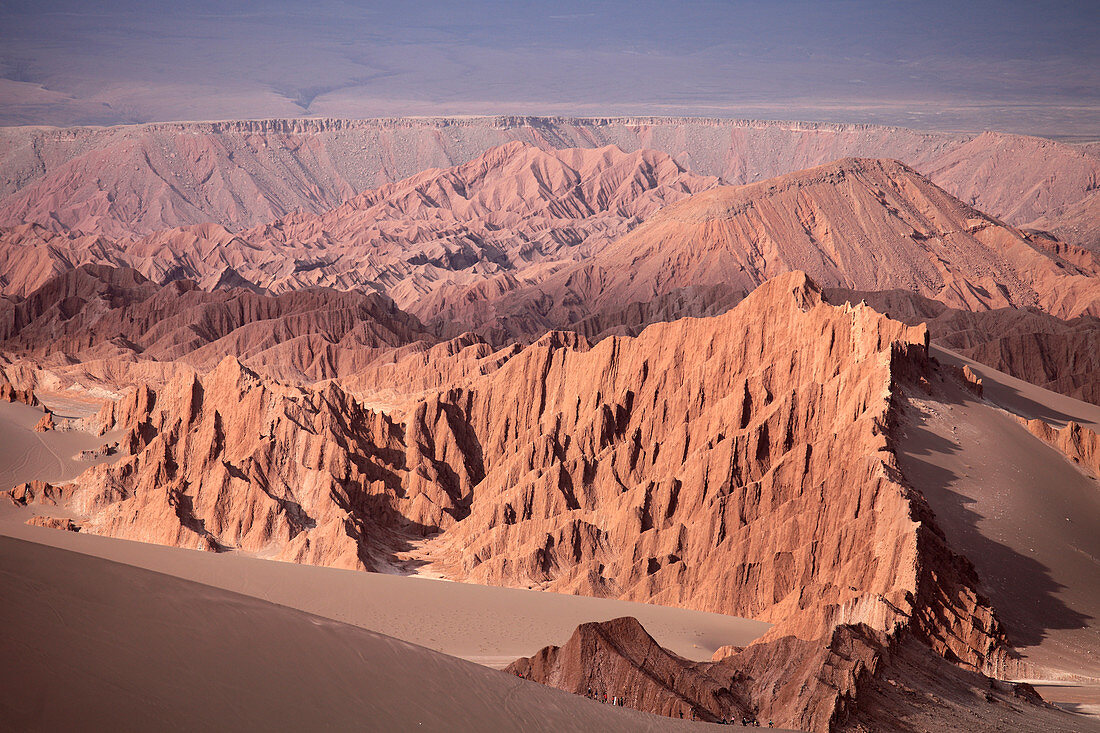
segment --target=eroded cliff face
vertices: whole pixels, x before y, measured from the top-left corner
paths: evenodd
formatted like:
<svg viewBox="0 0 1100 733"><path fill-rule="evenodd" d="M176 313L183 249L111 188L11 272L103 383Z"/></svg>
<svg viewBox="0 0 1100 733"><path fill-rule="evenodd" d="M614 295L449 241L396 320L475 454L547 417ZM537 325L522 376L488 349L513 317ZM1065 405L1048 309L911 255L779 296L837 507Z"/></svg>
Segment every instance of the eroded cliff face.
<svg viewBox="0 0 1100 733"><path fill-rule="evenodd" d="M873 292L834 289L826 292L828 301L835 303L852 303L865 302L890 317L913 325L926 323L935 343L1018 378L1077 399L1100 404L1100 319L1092 316L1063 320L1034 309L1005 308L976 312L951 308L940 302L901 290Z"/></svg>
<svg viewBox="0 0 1100 733"><path fill-rule="evenodd" d="M83 474L68 505L86 516L83 531L137 540L211 550L238 549L285 561L377 570L401 541L451 525L458 504L447 488L421 476L415 492L408 487L410 468L429 475L433 467L419 465L416 454L406 451L404 429L383 414L364 409L335 385L314 391L263 380L229 356L214 371L202 378L186 373L158 391L142 387L106 407L92 420L104 429L124 428L121 447L129 455L115 464L98 466Z"/></svg>
<svg viewBox="0 0 1100 733"><path fill-rule="evenodd" d="M903 379L917 384L927 368L927 331L893 322L866 307L830 308L802 274L776 277L724 316L653 325L635 339L608 339L583 353L531 347L480 382L442 396L473 429L486 478L475 488L469 517L424 547L453 575L478 582L501 583L683 606L761 618L777 624L769 634L729 662L754 680L746 692L758 712L793 727L823 730L842 715L863 674L873 672L883 649L901 632L916 634L941 655L975 670L1000 659L1001 631L968 563L948 549L921 497L902 483L889 443L893 396Z"/></svg>
<svg viewBox="0 0 1100 733"><path fill-rule="evenodd" d="M378 569L410 556L456 579L621 598L750 616L777 623L762 640L725 660L728 675L744 674L738 705L785 725L822 731L836 721L894 638L910 633L943 657L970 669L985 669L1003 658L1000 624L977 591L972 568L947 547L920 495L903 483L889 442L895 399L903 384L920 384L928 368L928 331L889 320L866 306L829 306L804 273L775 277L723 316L652 325L636 338L609 338L591 347L573 334L551 334L527 348L495 352L463 340L407 355L401 368L424 371L424 394L392 417L363 407L334 384L313 391L263 380L230 357L204 378L184 373L163 389L140 388L96 416L100 428L123 428L124 460L91 469L80 477L69 507L83 514L82 531L183 546L243 550L299 562ZM430 385L454 369L462 378L433 391Z"/></svg>

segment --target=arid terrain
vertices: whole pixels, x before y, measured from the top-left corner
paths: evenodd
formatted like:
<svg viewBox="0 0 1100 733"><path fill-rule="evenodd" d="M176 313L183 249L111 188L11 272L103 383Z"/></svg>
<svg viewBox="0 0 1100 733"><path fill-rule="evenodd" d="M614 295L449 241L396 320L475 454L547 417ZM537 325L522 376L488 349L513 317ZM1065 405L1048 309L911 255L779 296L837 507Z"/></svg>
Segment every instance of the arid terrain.
<svg viewBox="0 0 1100 733"><path fill-rule="evenodd" d="M15 602L0 603L6 670L0 716L20 729L48 729L83 710L91 728L349 725L369 712L374 728L658 730L744 720L796 731L1100 731L1100 262L1096 147L1002 133L954 134L872 126L670 118L467 118L171 123L95 128L0 128L0 492L0 563ZM188 644L157 629L165 622L188 631ZM196 707L180 697L181 686L212 704Z"/></svg>

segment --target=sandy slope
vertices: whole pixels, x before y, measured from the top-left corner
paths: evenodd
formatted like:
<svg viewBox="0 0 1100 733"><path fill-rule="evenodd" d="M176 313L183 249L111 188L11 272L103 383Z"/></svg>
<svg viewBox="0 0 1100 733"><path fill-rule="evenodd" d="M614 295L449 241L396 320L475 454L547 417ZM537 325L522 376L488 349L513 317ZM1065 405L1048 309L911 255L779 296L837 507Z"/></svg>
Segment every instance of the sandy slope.
<svg viewBox="0 0 1100 733"><path fill-rule="evenodd" d="M0 728L18 730L314 730L319 729L400 730L685 730L693 724L592 702L374 633L199 584L42 545L0 537L0 579L6 592L0 611Z"/></svg>
<svg viewBox="0 0 1100 733"><path fill-rule="evenodd" d="M994 405L1029 419L1038 418L1060 427L1072 420L1093 430L1100 430L1100 406L1085 402L1038 387L1028 382L1015 378L941 347L932 346L932 354L942 361L960 366L967 365L983 379L983 397Z"/></svg>
<svg viewBox="0 0 1100 733"><path fill-rule="evenodd" d="M34 479L57 482L70 480L91 465L111 460L107 458L80 460L74 458L81 450L93 450L111 440L111 436L98 436L82 431L49 431L45 433L34 432L33 428L43 415L41 408L15 403L0 402L0 485L7 488Z"/></svg>
<svg viewBox="0 0 1100 733"><path fill-rule="evenodd" d="M1007 629L1009 638L1034 668L1026 671L1029 677L1053 679L1069 677L1100 679L1100 502L1097 478L1033 436L999 405L1030 417L1041 417L1055 424L1072 418L1085 426L1095 426L1100 409L1008 377L987 367L977 367L983 379L986 401L946 382L936 385L936 396L911 395L898 446L902 472L926 495L950 544L974 562L985 588ZM1100 702L1100 696L1089 699L1088 688L1073 688L1074 705L1081 708ZM1049 698L1059 702L1066 688L1045 690ZM940 351L939 356L948 362L960 358Z"/></svg>
<svg viewBox="0 0 1100 733"><path fill-rule="evenodd" d="M0 534L46 544L199 582L358 626L470 660L501 667L548 644L563 644L579 623L628 615L638 618L662 645L692 660L708 659L721 645L746 645L769 629L769 624L725 615L621 601L317 567L263 560L236 554L213 554L41 528L23 524L31 512L5 504L0 507Z"/></svg>

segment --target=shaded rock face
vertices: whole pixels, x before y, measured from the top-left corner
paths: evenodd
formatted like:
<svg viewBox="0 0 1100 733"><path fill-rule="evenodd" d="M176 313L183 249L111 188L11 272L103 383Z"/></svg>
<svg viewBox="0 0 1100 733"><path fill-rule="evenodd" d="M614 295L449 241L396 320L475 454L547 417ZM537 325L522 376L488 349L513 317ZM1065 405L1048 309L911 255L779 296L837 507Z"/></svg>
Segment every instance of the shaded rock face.
<svg viewBox="0 0 1100 733"><path fill-rule="evenodd" d="M694 719L713 722L744 718L753 714L731 688L737 681L722 673L709 675L710 664L693 663L678 657L659 646L635 618L626 617L604 622L581 624L563 647L548 646L532 657L518 659L504 671L561 689L611 703L617 698L625 706L682 719Z"/></svg>
<svg viewBox="0 0 1100 733"><path fill-rule="evenodd" d="M912 325L927 324L933 342L1018 378L1077 399L1100 404L1100 319L1088 315L1066 321L1033 309L1007 308L976 312L952 308L914 293L896 290L875 292L835 289L826 291L827 300L834 303L857 303L862 301L893 318Z"/></svg>
<svg viewBox="0 0 1100 733"><path fill-rule="evenodd" d="M634 618L622 618L606 622L581 624L563 647L546 647L534 656L517 660L507 668L507 672L564 690L645 710L660 712L674 718L768 726L776 712L790 703L763 705L776 690L766 663L775 664L780 675L809 666L820 669L823 679L852 691L849 680L857 680L858 698L846 699L827 729L852 731L953 729L988 731L1015 730L1040 732L1064 728L1070 721L1064 712L1045 704L1030 686L997 681L949 663L906 633L889 642L865 627L840 627L828 646L811 649L809 644L789 638L768 649L768 657L733 654L716 661L697 663L679 658L658 646ZM923 703L934 698L934 707Z"/></svg>
<svg viewBox="0 0 1100 733"><path fill-rule="evenodd" d="M928 370L927 331L890 321L868 307L830 307L803 273L773 279L724 316L653 325L636 338L610 338L590 348L574 336L552 334L527 348L497 355L491 370L467 369L465 382L429 393L404 412L403 423L362 407L334 384L312 391L268 382L229 358L206 377L184 376L160 390L139 389L99 413L101 428L122 428L128 458L84 472L69 505L85 516L83 531L205 549L236 547L283 559L344 567L384 568L413 543L455 579L622 598L750 616L778 623L762 640L725 660L753 680L733 699L702 678L693 705L712 712L749 709L785 725L822 731L835 721L892 638L906 628L942 656L971 669L985 668L1002 657L1000 624L978 594L971 566L947 548L921 498L901 482L889 441L896 391ZM681 710L665 691L646 699L661 710Z"/></svg>
<svg viewBox="0 0 1100 733"><path fill-rule="evenodd" d="M491 149L471 161L447 169L429 169L404 180L366 191L321 214L294 213L239 232L206 223L156 232L132 241L111 242L97 237L54 233L40 225L20 224L0 235L0 270L8 274L3 291L15 294L29 293L57 271L85 262L134 267L156 282L190 277L209 290L230 287L279 292L318 286L340 289L377 288L426 319L432 314L423 305L443 306L424 297L445 286L468 286L496 276L510 276L534 264L579 258L623 235L663 205L717 185L718 179L689 173L665 154L646 150L626 154L617 148L544 150L517 142Z"/></svg>
<svg viewBox="0 0 1100 733"><path fill-rule="evenodd" d="M1055 730L1094 729L1080 716L1070 716L1043 701L1030 685L1000 682L963 669L933 655L914 638L903 638L885 652L875 675L868 675L860 687L859 696L836 723L835 730L865 733L881 730L961 730L991 733L1008 730L1042 733ZM921 704L926 700L934 700L934 705Z"/></svg>
<svg viewBox="0 0 1100 733"><path fill-rule="evenodd" d="M42 366L68 367L76 360L93 375L100 364L107 375L118 371L116 382L127 383L126 372L141 362L176 362L204 370L212 369L227 355L238 357L270 376L312 381L355 372L393 349L422 341L433 344L437 341L416 318L400 310L385 296L372 292L340 292L313 288L272 297L240 288L208 292L183 279L159 287L134 270L88 264L56 276L25 299L12 298L0 301L0 346L7 355ZM9 387L0 386L0 394L17 394Z"/></svg>

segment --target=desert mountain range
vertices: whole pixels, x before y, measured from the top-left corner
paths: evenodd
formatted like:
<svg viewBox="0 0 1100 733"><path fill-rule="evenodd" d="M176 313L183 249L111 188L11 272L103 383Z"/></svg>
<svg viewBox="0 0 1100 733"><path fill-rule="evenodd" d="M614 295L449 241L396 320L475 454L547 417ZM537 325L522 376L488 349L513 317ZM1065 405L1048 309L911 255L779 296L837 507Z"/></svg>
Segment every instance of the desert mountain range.
<svg viewBox="0 0 1100 733"><path fill-rule="evenodd" d="M0 343L1 397L22 411L45 410L40 429L102 443L76 478L21 465L8 497L38 525L127 540L371 572L409 574L714 612L772 623L761 637L698 662L665 649L635 618L593 619L568 639L540 641L508 671L578 695L609 691L640 711L713 722L754 718L801 730L1098 729L1097 719L1049 706L1040 681L1100 686L1096 527L1100 446L1100 276L1095 198L1100 162L1093 149L1020 136L927 134L893 128L683 119L475 118L373 121L308 120L0 130ZM1009 524L990 495L1033 508L1032 530ZM1015 544L1026 530L1035 560ZM986 512L974 520L958 496Z"/></svg>
<svg viewBox="0 0 1100 733"><path fill-rule="evenodd" d="M628 153L642 149L664 152L696 175L715 176L732 185L749 183L853 156L896 159L906 163L961 200L1018 227L1048 216L1072 227L1074 210L1094 200L1100 164L1094 147L1066 145L1039 138L990 132L978 135L931 133L868 125L678 118L477 117L379 120L330 120L316 119L154 124L98 128L11 127L0 130L0 224L10 226L34 221L59 229L100 233L114 238L211 221L234 231L274 220L294 211L321 214L360 192L409 177L431 168L445 168L467 162L488 149L517 139L544 149L615 146ZM1087 219L1076 224L1092 232L1095 221Z"/></svg>

